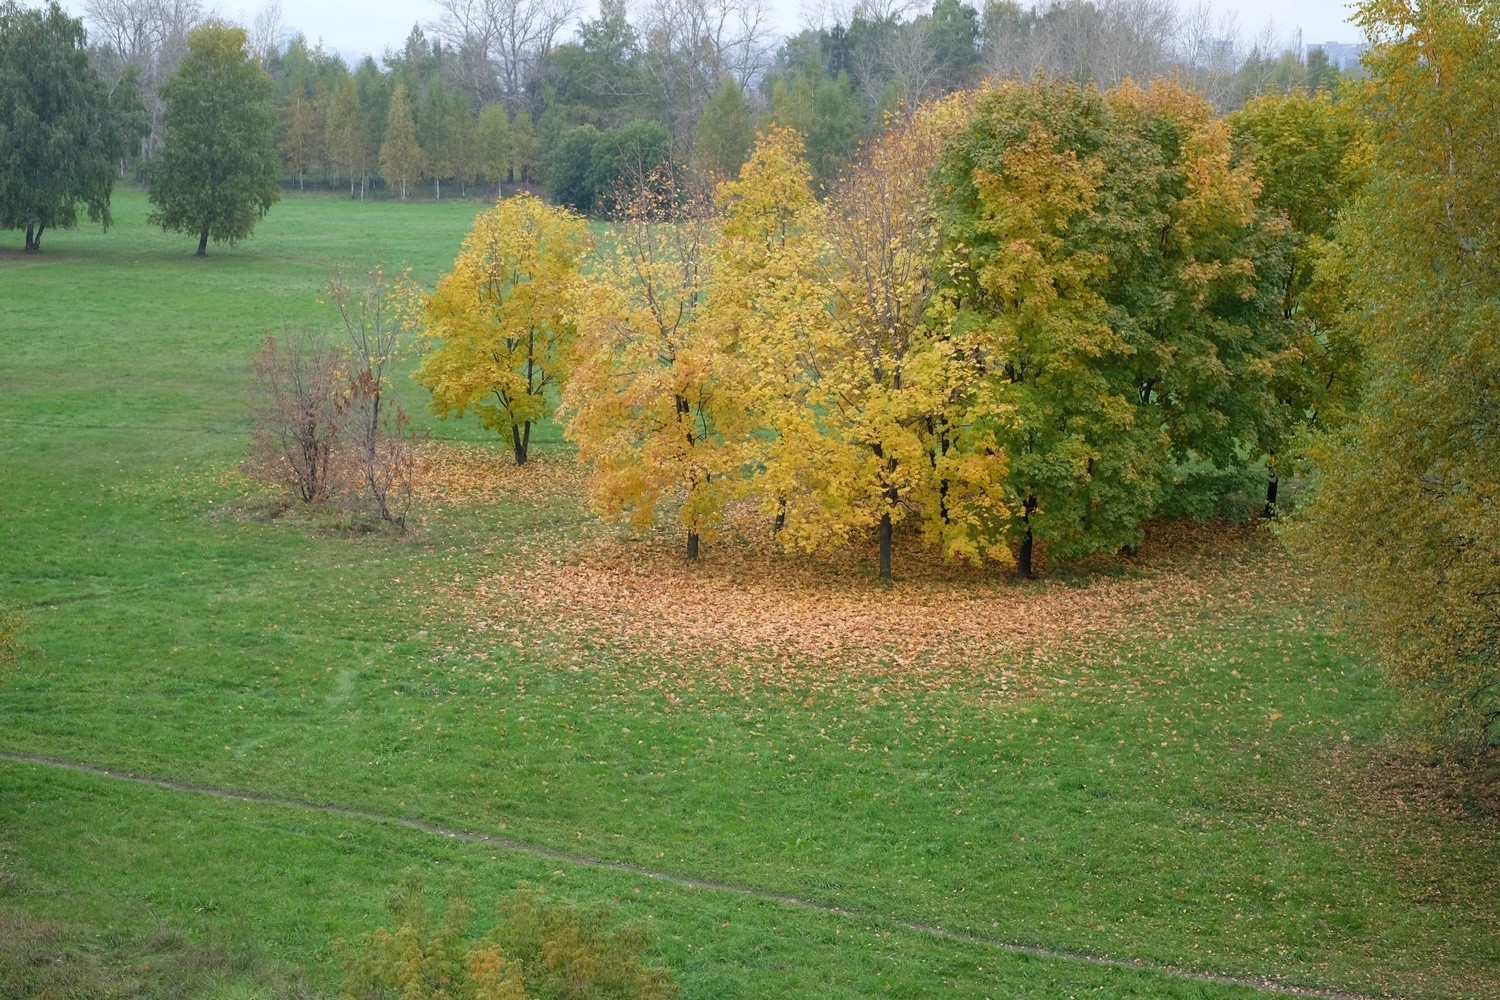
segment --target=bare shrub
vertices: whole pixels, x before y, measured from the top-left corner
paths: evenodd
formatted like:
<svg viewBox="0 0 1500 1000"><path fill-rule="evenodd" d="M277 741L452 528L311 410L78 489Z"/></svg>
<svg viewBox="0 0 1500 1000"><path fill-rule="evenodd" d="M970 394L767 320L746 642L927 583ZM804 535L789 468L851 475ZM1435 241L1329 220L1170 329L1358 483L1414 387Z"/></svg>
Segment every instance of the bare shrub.
<svg viewBox="0 0 1500 1000"><path fill-rule="evenodd" d="M289 328L279 336L267 336L255 355L250 472L258 478L287 487L295 500L308 505L339 498L367 504L371 515L403 529L421 467L417 448L422 439L398 404L387 397L391 366L400 358L407 325L395 301L398 288L378 266L358 278L337 270L325 288L340 317L344 343L334 345L327 334Z"/></svg>
<svg viewBox="0 0 1500 1000"><path fill-rule="evenodd" d="M388 368L401 357L406 326L393 303L403 279L393 282L378 265L359 277L351 277L347 269L336 270L325 289L340 316L345 335L346 368L338 402L339 420L361 492L381 519L401 528L414 495L414 479L418 471L417 447L421 438L397 402L386 399Z"/></svg>
<svg viewBox="0 0 1500 1000"><path fill-rule="evenodd" d="M288 328L280 336L268 335L261 343L253 361L253 391L250 471L258 477L287 487L296 499L306 504L327 499L334 489L333 460L340 436L339 394L341 378L339 353L316 334Z"/></svg>

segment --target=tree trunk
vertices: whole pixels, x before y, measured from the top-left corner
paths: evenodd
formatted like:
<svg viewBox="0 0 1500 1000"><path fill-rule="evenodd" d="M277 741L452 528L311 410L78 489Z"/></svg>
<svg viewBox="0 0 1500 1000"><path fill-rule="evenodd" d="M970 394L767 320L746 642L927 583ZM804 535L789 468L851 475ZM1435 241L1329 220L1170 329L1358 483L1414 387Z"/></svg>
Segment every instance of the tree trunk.
<svg viewBox="0 0 1500 1000"><path fill-rule="evenodd" d="M526 421L521 425L512 425L513 452L516 465L520 466L526 463L529 450L529 435L531 427L530 421Z"/></svg>
<svg viewBox="0 0 1500 1000"><path fill-rule="evenodd" d="M1268 479L1265 504L1263 511L1263 517L1268 519L1275 518L1277 514L1277 506L1279 477L1273 476Z"/></svg>
<svg viewBox="0 0 1500 1000"><path fill-rule="evenodd" d="M1017 575L1024 579L1035 579L1033 564L1034 541L1031 528L1028 523L1017 557Z"/></svg>
<svg viewBox="0 0 1500 1000"><path fill-rule="evenodd" d="M42 235L45 229L45 225L39 224L36 229L35 235L32 244L32 250L39 252L41 249L41 241Z"/></svg>
<svg viewBox="0 0 1500 1000"><path fill-rule="evenodd" d="M695 530L689 530L686 543L686 557L689 562L697 562L699 555L699 533Z"/></svg>
<svg viewBox="0 0 1500 1000"><path fill-rule="evenodd" d="M205 228L201 233L197 250L195 256L204 257L207 253L207 247L209 236L209 231Z"/></svg>
<svg viewBox="0 0 1500 1000"><path fill-rule="evenodd" d="M785 525L786 515L786 501L784 497L778 499L777 511L773 523L773 534L779 534Z"/></svg>
<svg viewBox="0 0 1500 1000"><path fill-rule="evenodd" d="M440 178L434 178L435 190L435 200L441 200L441 182Z"/></svg>
<svg viewBox="0 0 1500 1000"><path fill-rule="evenodd" d="M30 252L34 252L37 248L34 233L34 223L28 222L25 232L25 251Z"/></svg>
<svg viewBox="0 0 1500 1000"><path fill-rule="evenodd" d="M1034 550L1034 536L1032 526L1032 517L1038 505L1035 496L1028 496L1024 504L1024 513L1023 517L1026 528L1017 556L1017 575L1024 579L1035 579L1033 560Z"/></svg>
<svg viewBox="0 0 1500 1000"><path fill-rule="evenodd" d="M882 515L879 527L879 577L882 582L889 584L892 580L892 549L893 525L890 513L886 513Z"/></svg>

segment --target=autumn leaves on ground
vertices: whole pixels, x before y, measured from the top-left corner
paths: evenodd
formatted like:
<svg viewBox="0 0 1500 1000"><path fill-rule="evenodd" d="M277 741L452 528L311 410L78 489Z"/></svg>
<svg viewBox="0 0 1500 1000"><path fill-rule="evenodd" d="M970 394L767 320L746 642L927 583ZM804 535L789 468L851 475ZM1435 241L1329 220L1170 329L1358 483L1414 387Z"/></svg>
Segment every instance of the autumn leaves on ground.
<svg viewBox="0 0 1500 1000"><path fill-rule="evenodd" d="M1053 674L1128 636L1136 640L1280 599L1305 599L1310 589L1291 572L1262 527L1218 522L1205 525L1160 525L1138 552L1095 562L1065 581L1016 587L1009 568L945 562L908 535L897 542L906 572L889 586L872 577L866 553L851 548L817 559L789 556L774 544L770 523L741 508L731 513L731 532L703 563L684 563L673 530L638 536L596 527L567 544L543 537L526 543L514 569L442 588L443 605L460 608L477 648L496 641L560 654L604 647L633 670L651 661L688 661L671 683L732 693L750 688L823 689L875 683L894 688L958 689L978 699L1033 692ZM582 477L571 463L552 459L532 469L490 478L491 502L534 501L537 486L557 499L583 504ZM446 486L442 458L432 465L433 495L477 495ZM520 607L548 625L539 633L513 616Z"/></svg>

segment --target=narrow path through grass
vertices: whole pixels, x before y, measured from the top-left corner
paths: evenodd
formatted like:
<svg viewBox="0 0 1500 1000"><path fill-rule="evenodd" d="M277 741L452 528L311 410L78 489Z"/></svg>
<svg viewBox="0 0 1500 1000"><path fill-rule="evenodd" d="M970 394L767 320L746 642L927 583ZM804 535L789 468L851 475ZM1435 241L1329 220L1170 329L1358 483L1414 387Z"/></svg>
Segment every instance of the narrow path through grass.
<svg viewBox="0 0 1500 1000"><path fill-rule="evenodd" d="M1376 1000L1365 995L1284 984L1269 978L1249 979L1144 962L995 940L885 914L870 913L742 885L693 878L679 874L554 849L511 838L446 827L407 817L388 815L330 804L288 799L101 768L86 763L35 756L0 754L0 761L49 767L174 791L201 794L219 799L305 810L376 823L393 824L421 832L486 845L492 848L586 867L620 872L685 887L733 894L855 920L881 922L890 926L948 940L1039 958L1079 962L1101 967L1145 971L1183 980L1249 988L1277 995L1322 998L1326 1000Z"/></svg>

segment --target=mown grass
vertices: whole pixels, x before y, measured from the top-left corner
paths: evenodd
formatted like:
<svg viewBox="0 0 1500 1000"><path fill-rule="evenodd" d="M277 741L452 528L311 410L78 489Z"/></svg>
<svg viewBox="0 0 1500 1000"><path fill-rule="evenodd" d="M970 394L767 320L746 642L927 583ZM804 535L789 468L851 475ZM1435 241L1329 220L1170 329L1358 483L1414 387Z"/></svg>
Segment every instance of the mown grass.
<svg viewBox="0 0 1500 1000"><path fill-rule="evenodd" d="M540 496L430 508L408 534L347 537L304 518L260 518L235 467L246 453L245 388L255 341L284 322L321 322L316 292L334 263L407 263L428 284L450 260L478 205L287 199L248 242L195 261L190 242L146 230L141 196L122 194L113 232L49 233L47 254L0 259L7 322L0 334L0 600L28 614L41 657L0 688L0 750L403 817L854 910L855 919L452 842L385 824L136 786L17 764L0 765L0 833L9 849L4 907L88 933L115 933L128 953L163 925L202 941L234 932L325 989L336 978L327 943L375 925L383 892L411 864L462 870L491 899L523 877L579 898L614 897L628 915L654 917L689 996L1239 996L1246 990L1023 957L901 930L898 921L928 923L984 939L1366 993L1458 997L1500 993L1496 824L1392 738L1394 706L1371 668L1330 635L1315 601L1258 565L1283 558L1267 540L1242 553L1246 599L1207 612L1171 611L1158 625L1007 665L1027 682L1003 698L964 686L906 688L881 664L803 683L784 676L730 686L692 683L738 665L630 647L630 636L565 636L553 612L499 601L484 612L526 643L475 633L459 608L537 548L566 552L597 532L576 497ZM437 437L489 447L470 422L430 423ZM541 452L565 454L554 427L545 429ZM406 409L422 413L421 391L404 385Z"/></svg>

